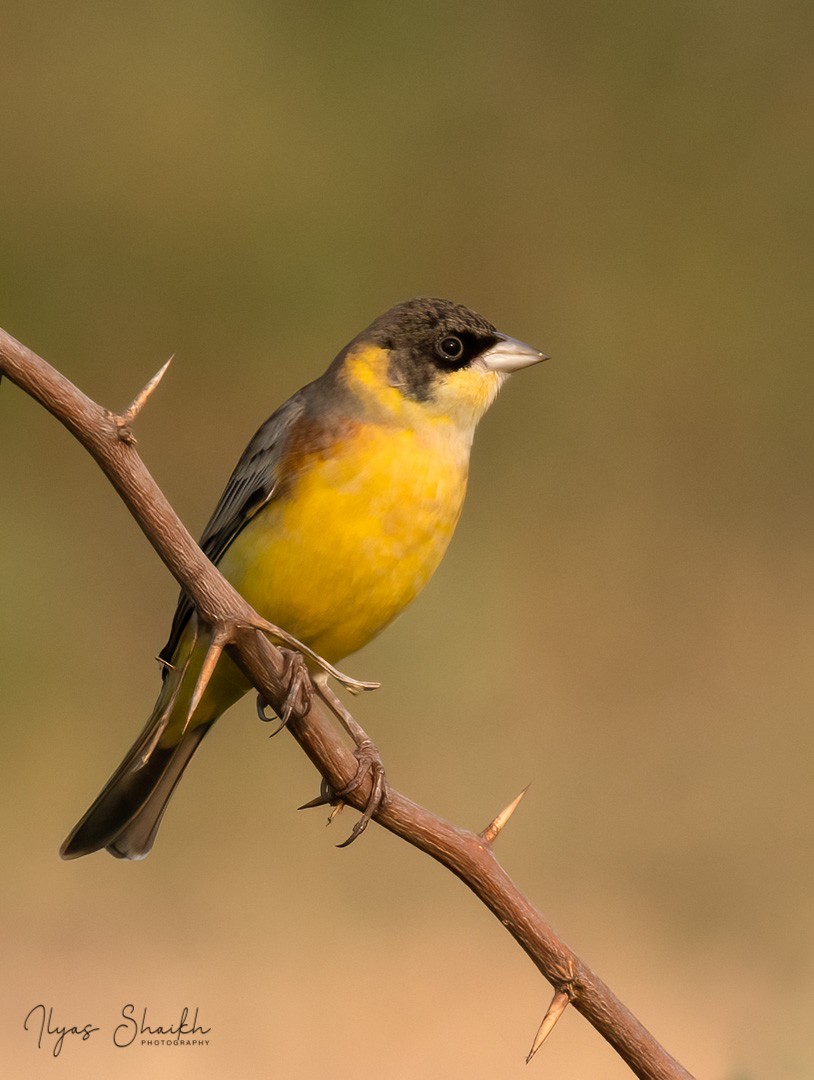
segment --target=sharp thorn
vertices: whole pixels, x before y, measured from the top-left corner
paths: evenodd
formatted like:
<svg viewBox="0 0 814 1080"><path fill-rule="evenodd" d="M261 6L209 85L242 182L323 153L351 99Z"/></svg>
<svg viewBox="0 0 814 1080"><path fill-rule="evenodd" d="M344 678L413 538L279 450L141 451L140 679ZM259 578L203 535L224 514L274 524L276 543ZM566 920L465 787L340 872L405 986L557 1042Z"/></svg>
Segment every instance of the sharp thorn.
<svg viewBox="0 0 814 1080"><path fill-rule="evenodd" d="M195 683L184 725L185 732L199 705L226 644L229 639L228 633L220 628L216 628L212 634L209 645Z"/></svg>
<svg viewBox="0 0 814 1080"><path fill-rule="evenodd" d="M297 808L299 810L303 810L332 804L332 796L321 794Z"/></svg>
<svg viewBox="0 0 814 1080"><path fill-rule="evenodd" d="M146 403L150 396L159 384L169 367L175 355L172 355L136 396L119 419L121 427L125 427L133 421Z"/></svg>
<svg viewBox="0 0 814 1080"><path fill-rule="evenodd" d="M533 1044L526 1058L526 1064L529 1064L532 1059L547 1038L562 1015L570 1000L567 994L561 991L557 991L554 996L535 1037Z"/></svg>
<svg viewBox="0 0 814 1080"><path fill-rule="evenodd" d="M157 727L155 738L155 745L157 745L161 734L169 721L170 716L177 702L188 673L200 631L197 613L193 617L193 634L192 641L182 667L176 678L170 697L163 710L160 723ZM186 731L192 714L188 713L184 723L182 734Z"/></svg>
<svg viewBox="0 0 814 1080"><path fill-rule="evenodd" d="M489 824L480 834L481 837L487 844L491 844L505 826L519 805L528 790L530 783L519 793L520 794L505 807Z"/></svg>

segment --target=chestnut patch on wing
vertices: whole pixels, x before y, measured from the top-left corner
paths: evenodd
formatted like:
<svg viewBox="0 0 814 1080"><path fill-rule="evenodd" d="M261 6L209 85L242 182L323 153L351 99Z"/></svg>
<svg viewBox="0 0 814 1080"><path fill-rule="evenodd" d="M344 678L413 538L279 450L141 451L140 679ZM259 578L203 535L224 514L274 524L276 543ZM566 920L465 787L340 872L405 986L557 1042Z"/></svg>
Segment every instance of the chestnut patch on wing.
<svg viewBox="0 0 814 1080"><path fill-rule="evenodd" d="M299 417L289 432L281 457L278 477L274 490L274 498L279 497L285 493L303 469L308 468L312 459L317 456L327 459L335 454L338 447L354 437L360 426L359 421L345 417L330 417L330 410L325 410L323 416L306 413Z"/></svg>

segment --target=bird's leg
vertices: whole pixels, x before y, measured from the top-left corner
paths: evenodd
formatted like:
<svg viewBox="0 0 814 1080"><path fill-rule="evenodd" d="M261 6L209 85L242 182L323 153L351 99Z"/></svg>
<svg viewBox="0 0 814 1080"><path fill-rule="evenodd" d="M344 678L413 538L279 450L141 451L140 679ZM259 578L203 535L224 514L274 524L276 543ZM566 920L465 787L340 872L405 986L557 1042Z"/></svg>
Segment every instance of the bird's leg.
<svg viewBox="0 0 814 1080"><path fill-rule="evenodd" d="M324 805L332 805L329 823L344 807L343 797L353 793L369 772L372 779L371 793L361 817L354 826L350 836L338 847L346 847L364 832L369 822L386 797L386 784L384 768L380 755L373 742L327 684L328 673L322 670L313 678L302 655L294 650L281 649L286 664L280 680L287 692L279 718L280 724L271 734L276 735L285 727L292 716L303 718L308 712L315 689L341 723L355 744L355 756L357 760L357 771L350 783L336 792L323 778L319 796L299 809L303 809ZM265 711L272 708L259 694L256 703L258 717L264 722L271 722L277 714L270 715Z"/></svg>
<svg viewBox="0 0 814 1080"><path fill-rule="evenodd" d="M279 717L279 726L272 732L272 736L277 734L286 727L292 716L302 719L308 712L312 701L313 687L310 673L301 654L293 650L281 649L281 653L284 659L284 667L280 680L287 693ZM266 714L266 709L271 708L261 695L257 696L257 713L261 721L270 722L276 718L276 713L270 716Z"/></svg>
<svg viewBox="0 0 814 1080"><path fill-rule="evenodd" d="M306 805L311 806L330 804L336 808L330 819L343 806L343 797L354 792L369 772L372 779L371 792L361 817L354 826L350 836L338 847L346 847L356 839L366 828L373 815L386 799L386 781L383 763L376 747L366 733L327 684L327 673L321 672L313 679L313 684L320 696L338 718L356 746L357 771L350 783L336 792L323 780L319 798Z"/></svg>

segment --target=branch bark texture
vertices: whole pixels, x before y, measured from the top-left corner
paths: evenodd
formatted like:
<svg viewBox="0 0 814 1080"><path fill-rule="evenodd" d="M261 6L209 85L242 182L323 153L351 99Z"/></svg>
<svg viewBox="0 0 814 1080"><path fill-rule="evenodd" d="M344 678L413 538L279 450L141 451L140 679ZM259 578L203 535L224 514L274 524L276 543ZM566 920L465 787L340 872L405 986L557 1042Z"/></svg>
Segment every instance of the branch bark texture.
<svg viewBox="0 0 814 1080"><path fill-rule="evenodd" d="M227 629L231 642L228 650L266 701L276 709L284 707L286 695L284 656L257 627L263 621L217 570L194 541L147 470L138 453L129 426L136 413L136 404L119 417L88 398L60 373L4 331L0 329L0 372L40 403L71 431L98 463L169 570L194 601L203 625ZM665 1050L597 975L557 936L540 911L520 891L494 856L491 842L497 829L478 834L446 822L390 787L386 800L373 817L381 826L428 854L461 879L504 925L555 990L555 1001L566 998L616 1050L636 1075L647 1080L693 1080L690 1074ZM318 695L313 693L307 714L289 720L289 731L334 790L343 789L355 775L357 762L342 736L332 713ZM370 781L364 782L345 800L363 810L370 792Z"/></svg>

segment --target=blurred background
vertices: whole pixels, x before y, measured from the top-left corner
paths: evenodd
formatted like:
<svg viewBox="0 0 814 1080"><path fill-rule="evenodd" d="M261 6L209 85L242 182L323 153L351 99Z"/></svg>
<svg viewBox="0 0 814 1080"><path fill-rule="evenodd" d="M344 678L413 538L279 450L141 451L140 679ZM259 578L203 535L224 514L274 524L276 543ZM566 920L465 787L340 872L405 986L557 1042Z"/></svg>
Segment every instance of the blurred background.
<svg viewBox="0 0 814 1080"><path fill-rule="evenodd" d="M381 638L343 667L384 687L355 706L398 788L458 823L479 829L528 782L533 785L497 850L506 867L574 948L693 1073L722 1080L793 1080L814 1075L812 728L814 669L812 278L814 243L814 11L806 2L411 3L206 2L43 5L6 0L0 18L0 323L108 407L121 409L171 353L175 363L136 428L142 455L185 521L198 534L244 444L264 418L384 308L416 293L459 299L554 359L512 380L478 432L467 508L447 559L425 595ZM361 1078L628 1077L628 1071L578 1014L569 1012L529 1070L523 1061L551 993L523 953L455 878L378 828L341 853L353 814L324 830L324 811L295 812L319 787L315 771L285 734L270 743L247 698L213 732L179 789L150 859L130 865L99 855L65 865L56 849L130 744L152 705L177 588L87 454L42 410L6 381L0 388L0 720L3 726L3 987L0 993L0 1056L18 1077L209 1077ZM188 1005L211 1030L207 1049L113 1047L110 1035L128 1001L169 1026ZM54 1024L102 1027L88 1043L67 1043L57 1061L22 1028L26 1012L40 1002L54 1007Z"/></svg>

